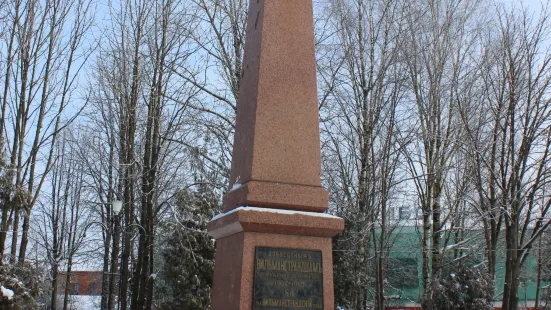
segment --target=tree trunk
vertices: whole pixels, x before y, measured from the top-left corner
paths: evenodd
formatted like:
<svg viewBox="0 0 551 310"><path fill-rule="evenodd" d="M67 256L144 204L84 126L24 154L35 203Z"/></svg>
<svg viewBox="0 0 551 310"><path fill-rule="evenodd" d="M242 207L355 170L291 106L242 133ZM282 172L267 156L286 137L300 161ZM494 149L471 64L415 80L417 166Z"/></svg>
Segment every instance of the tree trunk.
<svg viewBox="0 0 551 310"><path fill-rule="evenodd" d="M505 279L502 310L517 310L519 301L518 296L519 279L521 263L519 258L518 239L518 220L517 215L513 215L508 225L506 225L506 248L507 254L506 256Z"/></svg>
<svg viewBox="0 0 551 310"><path fill-rule="evenodd" d="M384 264L386 256L384 255L385 251L384 249L385 245L386 225L385 221L386 213L386 208L382 208L381 213L381 221L382 219L379 245L379 250L377 255L376 268L376 310L384 310L384 281L385 269Z"/></svg>
<svg viewBox="0 0 551 310"><path fill-rule="evenodd" d="M144 274L143 270L147 269L148 259L148 254L144 254L147 252L146 243L146 232L140 229L140 237L138 249L138 259L136 267L134 273L133 278L132 289L131 310L143 309L144 302L143 302L147 278L144 279L143 274ZM143 215L144 211L142 210L142 219L141 223L143 223L146 216Z"/></svg>
<svg viewBox="0 0 551 310"><path fill-rule="evenodd" d="M538 243L537 264L537 270L536 287L535 306L535 310L539 310L540 296L541 285L542 265L543 264L542 257L542 239L544 238L544 234L542 234L539 238Z"/></svg>
<svg viewBox="0 0 551 310"><path fill-rule="evenodd" d="M442 261L441 248L441 206L440 202L442 185L441 181L442 177L439 176L435 178L436 180L432 187L433 191L432 204L432 238L433 242L432 249L432 277L433 285L436 285L441 274Z"/></svg>
<svg viewBox="0 0 551 310"><path fill-rule="evenodd" d="M125 187L124 203L125 205L125 228L123 236L123 253L121 258L121 262L122 266L121 271L120 287L119 291L120 309L125 310L127 309L128 295L128 284L130 271L129 268L129 261L131 246L131 241L132 235L130 229L128 229L129 225L133 222L133 217L131 207L133 204L133 199L132 195L133 191L133 182L126 182L128 183Z"/></svg>
<svg viewBox="0 0 551 310"><path fill-rule="evenodd" d="M110 309L109 306L111 294L109 282L110 282L110 277L108 276L109 270L110 245L111 239L111 232L110 230L106 232L104 247L103 268L102 286L101 307L102 310L106 310Z"/></svg>
<svg viewBox="0 0 551 310"><path fill-rule="evenodd" d="M124 201L126 205L125 212L125 227L124 250L122 258L123 267L121 273L121 310L126 310L127 306L128 280L130 273L128 264L131 247L131 232L128 228L134 221L134 214L132 209L134 206L134 170L133 168L135 164L134 157L136 121L137 105L139 93L140 53L140 47L142 36L144 12L140 11L138 14L136 23L138 24L134 44L134 48L132 62L132 78L130 98L122 108L125 110L127 123L121 135L122 139L120 143L125 145L124 164L128 165L126 169L124 192ZM132 295L131 305L135 304L135 293L133 290Z"/></svg>
<svg viewBox="0 0 551 310"><path fill-rule="evenodd" d="M422 303L422 308L430 310L432 309L432 280L430 267L431 265L431 247L431 227L430 223L431 217L430 210L423 209L423 226L422 249L422 282L423 286Z"/></svg>
<svg viewBox="0 0 551 310"><path fill-rule="evenodd" d="M113 247L111 259L111 269L109 277L109 290L108 309L113 310L115 305L116 296L115 285L115 275L118 274L118 270L119 266L118 262L119 256L120 232L120 225L119 221L120 219L118 215L113 216L115 227L113 241Z"/></svg>
<svg viewBox="0 0 551 310"><path fill-rule="evenodd" d="M155 284L156 276L149 276L148 285L146 297L146 302L145 309L148 310L152 309L153 303L154 286ZM149 275L153 275L154 269L153 259L154 257L154 249L153 238L149 248L149 254L151 258L151 262L149 270Z"/></svg>
<svg viewBox="0 0 551 310"><path fill-rule="evenodd" d="M66 278L65 285L66 283L64 295L63 310L67 310L68 308L69 297L71 288L71 281L72 261L72 254L69 258L69 259L66 271Z"/></svg>
<svg viewBox="0 0 551 310"><path fill-rule="evenodd" d="M16 258L18 241L18 239L19 218L20 218L19 210L16 209L14 212L14 218L13 231L11 248L10 257L10 261L9 259L10 264L14 264L16 262Z"/></svg>
<svg viewBox="0 0 551 310"><path fill-rule="evenodd" d="M4 264L3 263L4 254L5 246L5 242L7 235L6 231L8 230L8 217L9 199L6 199L6 197L3 197L3 202L2 215L0 227L0 265ZM4 196L9 196L8 193L3 193Z"/></svg>
<svg viewBox="0 0 551 310"><path fill-rule="evenodd" d="M28 234L30 222L30 212L31 212L30 208L26 207L24 209L23 207L24 214L24 218L22 230L22 236L18 259L20 263L24 263L26 255L26 251L28 243Z"/></svg>
<svg viewBox="0 0 551 310"><path fill-rule="evenodd" d="M56 310L57 308L57 304L58 284L58 274L59 264L55 263L53 267L52 274L52 283L51 285L52 289L50 306L51 310Z"/></svg>

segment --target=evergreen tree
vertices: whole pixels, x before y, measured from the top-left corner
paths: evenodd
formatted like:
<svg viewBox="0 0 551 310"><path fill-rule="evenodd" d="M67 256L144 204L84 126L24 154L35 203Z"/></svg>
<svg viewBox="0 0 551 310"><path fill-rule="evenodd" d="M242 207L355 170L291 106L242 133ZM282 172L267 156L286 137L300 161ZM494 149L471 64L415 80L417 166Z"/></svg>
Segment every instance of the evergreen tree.
<svg viewBox="0 0 551 310"><path fill-rule="evenodd" d="M27 263L18 263L0 266L0 284L2 288L0 295L0 309L34 309L38 308L38 302L48 295L47 289L48 289L45 279L45 271L40 267Z"/></svg>
<svg viewBox="0 0 551 310"><path fill-rule="evenodd" d="M160 304L162 309L201 310L209 308L213 276L215 246L212 238L207 235L207 225L215 214L219 212L220 206L215 193L203 183L197 190L182 190L177 194L173 217L166 224L161 227L165 240L161 247L160 252L162 259L158 284L158 295L164 295Z"/></svg>
<svg viewBox="0 0 551 310"><path fill-rule="evenodd" d="M333 238L333 256L334 276L335 298L335 304L346 309L365 309L369 300L373 300L372 290L369 289L374 287L375 280L370 268L369 254L369 240L366 232L362 230L362 227L368 227L365 220L351 221L346 219L350 217L343 216L345 219L345 231Z"/></svg>

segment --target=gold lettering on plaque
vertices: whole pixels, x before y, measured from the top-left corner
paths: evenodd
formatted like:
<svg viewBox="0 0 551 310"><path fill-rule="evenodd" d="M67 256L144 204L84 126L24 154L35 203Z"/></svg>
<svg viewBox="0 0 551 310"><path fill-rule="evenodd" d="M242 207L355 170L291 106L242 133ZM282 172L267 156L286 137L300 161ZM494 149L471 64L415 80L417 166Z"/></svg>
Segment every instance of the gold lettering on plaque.
<svg viewBox="0 0 551 310"><path fill-rule="evenodd" d="M257 247L255 257L255 265L254 294L253 310L261 310L266 308L292 310L297 309L312 310L323 309L323 268L321 251L310 250Z"/></svg>
<svg viewBox="0 0 551 310"><path fill-rule="evenodd" d="M283 260L257 259L257 264L256 266L258 270L282 271L287 272L295 272L318 273L322 273L322 268L321 263L302 262Z"/></svg>

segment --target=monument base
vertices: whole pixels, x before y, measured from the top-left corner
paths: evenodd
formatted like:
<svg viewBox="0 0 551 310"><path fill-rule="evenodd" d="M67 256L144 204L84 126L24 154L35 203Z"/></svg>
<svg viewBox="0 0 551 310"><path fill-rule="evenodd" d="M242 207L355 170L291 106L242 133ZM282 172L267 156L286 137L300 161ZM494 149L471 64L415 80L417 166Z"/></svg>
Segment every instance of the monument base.
<svg viewBox="0 0 551 310"><path fill-rule="evenodd" d="M328 192L322 186L311 186L273 182L259 181L250 181L231 191L224 196L223 201L223 208L224 212L232 210L237 206L250 205L267 208L282 209L313 212L323 212L327 210L328 202Z"/></svg>
<svg viewBox="0 0 551 310"><path fill-rule="evenodd" d="M325 214L307 212L248 207L241 207L214 218L209 225L209 234L217 239L216 250L216 259L211 306L213 310L303 309L301 310L318 309L334 310L332 248L332 237L344 229L343 219Z"/></svg>

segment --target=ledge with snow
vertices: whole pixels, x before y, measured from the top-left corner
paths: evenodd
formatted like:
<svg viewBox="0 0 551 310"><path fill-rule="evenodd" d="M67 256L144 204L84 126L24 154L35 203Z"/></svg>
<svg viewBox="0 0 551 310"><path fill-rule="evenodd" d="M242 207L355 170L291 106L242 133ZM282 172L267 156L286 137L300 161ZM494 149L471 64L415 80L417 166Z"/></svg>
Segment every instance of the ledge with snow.
<svg viewBox="0 0 551 310"><path fill-rule="evenodd" d="M245 231L252 232L310 236L323 237L332 237L336 235L344 229L344 219L335 216L323 213L299 211L254 207L247 206L237 208L215 216L210 223L208 229L210 235L217 239L221 238Z"/></svg>

